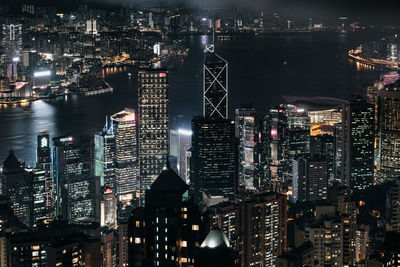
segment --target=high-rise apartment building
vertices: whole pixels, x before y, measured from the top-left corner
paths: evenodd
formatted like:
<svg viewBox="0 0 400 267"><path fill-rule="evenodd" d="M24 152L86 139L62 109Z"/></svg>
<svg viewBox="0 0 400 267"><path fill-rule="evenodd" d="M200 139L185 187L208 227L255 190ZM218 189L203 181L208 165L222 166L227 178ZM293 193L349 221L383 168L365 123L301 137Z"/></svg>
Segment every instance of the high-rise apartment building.
<svg viewBox="0 0 400 267"><path fill-rule="evenodd" d="M140 194L141 204L144 204L145 191L147 191L166 165L168 154L168 132L169 128L168 89L168 73L166 69L144 69L139 71L138 108L139 106L139 150L140 180Z"/></svg>
<svg viewBox="0 0 400 267"><path fill-rule="evenodd" d="M341 165L342 183L347 186L353 189L364 189L374 184L374 106L361 99L355 99L350 102L343 105L342 110L343 114L342 125L342 161Z"/></svg>

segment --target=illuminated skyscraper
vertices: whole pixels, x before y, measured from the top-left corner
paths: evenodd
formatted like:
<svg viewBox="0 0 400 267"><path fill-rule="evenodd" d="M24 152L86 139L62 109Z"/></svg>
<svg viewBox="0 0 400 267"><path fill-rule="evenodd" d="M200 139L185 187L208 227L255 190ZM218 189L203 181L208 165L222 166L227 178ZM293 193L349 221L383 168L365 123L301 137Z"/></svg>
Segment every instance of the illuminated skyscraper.
<svg viewBox="0 0 400 267"><path fill-rule="evenodd" d="M71 137L59 137L53 139L54 143L53 154L53 177L55 181L56 195L56 215L73 222L86 221L90 221L96 219L96 201L95 190L98 185L93 174L93 145L92 138L86 137L81 137L78 143Z"/></svg>
<svg viewBox="0 0 400 267"><path fill-rule="evenodd" d="M176 169L178 174L189 184L189 168L188 164L191 164L187 160L187 150L191 147L191 143L192 131L181 129L176 130L170 130L170 156L176 158ZM175 166L171 166L171 168L175 169Z"/></svg>
<svg viewBox="0 0 400 267"><path fill-rule="evenodd" d="M95 175L96 176L100 177L100 186L112 189L114 193L116 193L115 174L115 138L113 124L109 127L107 117L106 124L102 131L94 135L94 141L95 157L94 161Z"/></svg>
<svg viewBox="0 0 400 267"><path fill-rule="evenodd" d="M378 184L387 180L392 180L400 176L400 98L400 83L398 80L395 84L389 85L378 91L378 108L379 116L378 116L380 132L380 146L379 150L380 164L380 173L378 181L377 179Z"/></svg>
<svg viewBox="0 0 400 267"><path fill-rule="evenodd" d="M38 169L26 169L26 174L29 178L32 184L32 223L36 223L40 220L53 220L55 215L54 202L54 186L50 171Z"/></svg>
<svg viewBox="0 0 400 267"><path fill-rule="evenodd" d="M234 134L234 124L225 119L217 119L198 117L192 119L192 133L193 131L191 152L192 154L190 172L191 191L195 194L196 200L200 204L203 192L207 192L212 195L215 190L217 194L221 194L232 199L237 187L237 143Z"/></svg>
<svg viewBox="0 0 400 267"><path fill-rule="evenodd" d="M113 229L117 228L117 200L115 196L110 188L107 188L104 192L102 196L102 199L100 203L100 226L103 227L108 227L109 229Z"/></svg>
<svg viewBox="0 0 400 267"><path fill-rule="evenodd" d="M140 192L141 204L144 205L144 196L145 192L155 180L166 165L168 154L168 132L169 128L168 119L168 73L166 69L143 69L139 71L138 105L139 109L139 141L140 183Z"/></svg>
<svg viewBox="0 0 400 267"><path fill-rule="evenodd" d="M253 181L255 177L254 174L255 139L256 123L256 111L254 107L250 106L242 106L235 110L235 137L239 139L239 147L238 151L239 155L239 164L238 168L239 180L239 185L244 187L250 189L254 188Z"/></svg>
<svg viewBox="0 0 400 267"><path fill-rule="evenodd" d="M49 171L51 166L51 156L50 143L49 136L48 134L38 135L37 152L37 158L36 163L37 161L37 167L42 169L45 170Z"/></svg>
<svg viewBox="0 0 400 267"><path fill-rule="evenodd" d="M205 52L205 56L203 66L203 112L204 117L217 118L221 118L228 119L228 63L224 59L214 52L214 45L208 45Z"/></svg>
<svg viewBox="0 0 400 267"><path fill-rule="evenodd" d="M7 69L7 73L8 77L13 79L16 78L16 71L18 62L22 62L22 24L2 24L2 51L0 63L4 63Z"/></svg>
<svg viewBox="0 0 400 267"><path fill-rule="evenodd" d="M138 167L137 154L137 147L136 118L134 110L125 108L126 109L111 116L114 131L115 139L115 188L118 201L124 202L128 202L132 200L136 197Z"/></svg>
<svg viewBox="0 0 400 267"><path fill-rule="evenodd" d="M342 109L343 115L342 126L342 161L341 165L342 183L351 188L352 189L364 189L372 185L374 181L374 106L361 99L355 99L350 102L343 105Z"/></svg>

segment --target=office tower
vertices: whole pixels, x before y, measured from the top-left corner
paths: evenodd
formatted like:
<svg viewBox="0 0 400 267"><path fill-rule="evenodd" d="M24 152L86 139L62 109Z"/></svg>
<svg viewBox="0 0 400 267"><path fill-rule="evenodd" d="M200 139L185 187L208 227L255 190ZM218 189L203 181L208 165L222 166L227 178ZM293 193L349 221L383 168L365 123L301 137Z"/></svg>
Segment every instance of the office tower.
<svg viewBox="0 0 400 267"><path fill-rule="evenodd" d="M193 266L194 262L195 252L198 247L204 239L208 229L206 222L206 218L188 195L189 186L170 168L162 172L146 193L145 207L138 207L132 211L129 221L129 266Z"/></svg>
<svg viewBox="0 0 400 267"><path fill-rule="evenodd" d="M124 110L111 116L111 120L113 125L115 142L115 190L118 201L126 203L132 200L136 199L137 179L138 170L137 151L137 124L134 110L126 108Z"/></svg>
<svg viewBox="0 0 400 267"><path fill-rule="evenodd" d="M292 159L292 171L293 175L292 180L292 198L293 202L314 201L320 200L327 199L328 175L327 168L328 164L326 160L322 158L316 158L310 159L299 157Z"/></svg>
<svg viewBox="0 0 400 267"><path fill-rule="evenodd" d="M361 99L355 99L350 102L343 105L342 110L343 114L342 125L343 125L342 132L342 183L352 189L364 189L374 184L374 106Z"/></svg>
<svg viewBox="0 0 400 267"><path fill-rule="evenodd" d="M400 83L398 80L396 83L386 86L378 92L378 101L380 137L379 143L380 171L379 178L376 183L381 183L388 180L392 180L398 178L400 174L400 151L399 147L400 141Z"/></svg>
<svg viewBox="0 0 400 267"><path fill-rule="evenodd" d="M210 231L198 250L194 266L199 267L239 267L239 261L237 253L231 248L229 240L222 230L214 229Z"/></svg>
<svg viewBox="0 0 400 267"><path fill-rule="evenodd" d="M282 105L270 108L267 113L266 118L269 124L270 136L269 144L270 150L270 159L269 170L270 174L269 181L269 187L273 187L274 189L282 183L284 183L288 178L288 172L289 170L287 160L288 162L287 141L287 119L285 107Z"/></svg>
<svg viewBox="0 0 400 267"><path fill-rule="evenodd" d="M13 151L11 150L7 158L3 164L3 179L2 183L3 189L3 194L7 195L10 201L13 206L13 211L15 216L24 224L29 227L32 225L32 216L33 212L32 207L32 187L30 179L30 176L26 175L25 170L22 164L18 160L15 156Z"/></svg>
<svg viewBox="0 0 400 267"><path fill-rule="evenodd" d="M10 81L16 81L18 76L17 70L17 66L21 60L22 52L22 24L3 24L2 27L2 54L0 60L1 63L3 63L6 69L3 70Z"/></svg>
<svg viewBox="0 0 400 267"><path fill-rule="evenodd" d="M288 152L290 157L296 156L300 156L307 157L310 153L310 119L307 112L304 108L298 108L291 105L287 105L287 124Z"/></svg>
<svg viewBox="0 0 400 267"><path fill-rule="evenodd" d="M128 256L129 248L129 242L128 227L129 225L128 218L123 218L118 220L118 253L119 257L118 266L121 267L129 266L129 254Z"/></svg>
<svg viewBox="0 0 400 267"><path fill-rule="evenodd" d="M368 250L367 249L369 245L370 241L369 232L369 226L367 225L360 225L357 229L355 233L355 245L354 243L355 251L355 262L359 264L363 262L365 262L366 259L368 254Z"/></svg>
<svg viewBox="0 0 400 267"><path fill-rule="evenodd" d="M34 224L40 221L49 221L53 220L55 215L54 202L54 186L50 171L39 169L26 169L26 174L32 184L32 223Z"/></svg>
<svg viewBox="0 0 400 267"><path fill-rule="evenodd" d="M323 134L321 135L316 135L311 137L310 144L311 149L310 156L312 158L323 158L327 160L328 166L328 178L333 180L334 176L334 165L335 161L334 156L334 136L332 135L327 134Z"/></svg>
<svg viewBox="0 0 400 267"><path fill-rule="evenodd" d="M36 162L37 164L37 168L39 168L43 170L50 171L51 165L51 155L50 144L49 135L47 134L41 134L43 135L38 135L37 142L37 158Z"/></svg>
<svg viewBox="0 0 400 267"><path fill-rule="evenodd" d="M299 157L292 159L292 198L293 202L302 202L307 200L308 178L308 172L309 162L310 161L305 158Z"/></svg>
<svg viewBox="0 0 400 267"><path fill-rule="evenodd" d="M139 71L139 87L138 91L139 111L139 141L140 183L140 192L141 204L143 205L145 198L145 192L151 185L166 165L166 161L168 156L168 132L169 128L168 123L169 114L168 103L168 72L164 69L144 69Z"/></svg>
<svg viewBox="0 0 400 267"><path fill-rule="evenodd" d="M189 162L187 160L187 151L190 149L191 145L192 131L181 129L176 130L170 130L170 156L176 158L176 169L171 163L171 168L177 171L178 175L185 180L188 185L189 183L189 170L188 166Z"/></svg>
<svg viewBox="0 0 400 267"><path fill-rule="evenodd" d="M254 160L255 168L255 176L256 178L253 182L254 187L260 190L268 189L271 175L270 167L271 159L271 148L270 144L272 139L269 120L269 116L265 116L257 125L257 134L255 134L255 156Z"/></svg>
<svg viewBox="0 0 400 267"><path fill-rule="evenodd" d="M341 179L341 171L342 151L342 123L335 123L334 126L333 147L334 145L334 161L333 176L335 180L337 180Z"/></svg>
<svg viewBox="0 0 400 267"><path fill-rule="evenodd" d="M244 105L239 108L235 110L235 136L239 141L238 153L239 157L238 169L239 181L239 185L244 187L247 189L254 189L254 181L255 177L254 173L255 163L254 159L255 153L255 143L256 121L256 112L255 108L250 105Z"/></svg>
<svg viewBox="0 0 400 267"><path fill-rule="evenodd" d="M95 59L99 59L100 57L100 35L98 32L97 25L97 21L94 19L89 19L91 20L87 20L84 38L84 55L85 59L89 59L90 60Z"/></svg>
<svg viewBox="0 0 400 267"><path fill-rule="evenodd" d="M100 204L100 226L102 227L106 227L109 229L116 229L117 227L117 199L114 194L112 190L108 188L104 190Z"/></svg>
<svg viewBox="0 0 400 267"><path fill-rule="evenodd" d="M228 119L228 63L224 59L214 52L214 45L207 45L203 65L203 116L213 118L219 118Z"/></svg>
<svg viewBox="0 0 400 267"><path fill-rule="evenodd" d="M99 187L99 183L97 183L93 174L93 156L92 149L93 143L91 138L81 137L79 141L74 141L73 137L59 137L53 139L54 144L53 153L53 177L55 181L56 195L56 215L71 222L90 221L96 219L96 187Z"/></svg>
<svg viewBox="0 0 400 267"><path fill-rule="evenodd" d="M115 139L113 123L109 126L108 123L108 118L106 118L106 123L102 131L94 135L94 149L95 157L94 161L95 175L100 178L100 186L102 187L111 188L115 194L116 193L115 162Z"/></svg>
<svg viewBox="0 0 400 267"><path fill-rule="evenodd" d="M326 159L321 158L313 159L309 160L308 174L308 178L307 185L308 183L307 196L307 200L314 201L327 199L328 181L328 164Z"/></svg>
<svg viewBox="0 0 400 267"><path fill-rule="evenodd" d="M220 194L232 199L237 187L237 143L234 134L234 124L227 120L223 119L215 119L200 117L195 117L192 121L192 146L191 151L192 155L190 173L191 189L195 196L197 203L201 203L202 194L207 191L210 194Z"/></svg>

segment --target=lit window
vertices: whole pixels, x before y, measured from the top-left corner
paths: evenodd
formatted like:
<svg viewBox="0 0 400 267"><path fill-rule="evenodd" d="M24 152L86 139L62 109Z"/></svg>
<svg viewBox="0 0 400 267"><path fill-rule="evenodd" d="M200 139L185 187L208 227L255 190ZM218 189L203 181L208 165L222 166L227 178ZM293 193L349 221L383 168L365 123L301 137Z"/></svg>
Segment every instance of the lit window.
<svg viewBox="0 0 400 267"><path fill-rule="evenodd" d="M199 225L192 225L192 230L195 231L199 231Z"/></svg>
<svg viewBox="0 0 400 267"><path fill-rule="evenodd" d="M135 237L135 244L140 244L141 243L141 239L139 237Z"/></svg>
<svg viewBox="0 0 400 267"><path fill-rule="evenodd" d="M136 221L136 227L140 227L140 221Z"/></svg>
<svg viewBox="0 0 400 267"><path fill-rule="evenodd" d="M187 241L182 241L182 247L187 247Z"/></svg>

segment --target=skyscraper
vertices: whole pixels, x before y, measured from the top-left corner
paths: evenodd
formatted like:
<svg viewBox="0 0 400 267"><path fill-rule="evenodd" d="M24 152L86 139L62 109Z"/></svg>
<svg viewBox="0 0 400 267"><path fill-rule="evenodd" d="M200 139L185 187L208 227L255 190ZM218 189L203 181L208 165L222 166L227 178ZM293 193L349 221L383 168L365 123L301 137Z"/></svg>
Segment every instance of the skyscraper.
<svg viewBox="0 0 400 267"><path fill-rule="evenodd" d="M118 201L123 202L128 202L136 198L136 197L138 166L137 155L137 147L136 118L134 110L125 108L126 109L111 116L114 131L115 141L115 188Z"/></svg>
<svg viewBox="0 0 400 267"><path fill-rule="evenodd" d="M53 139L54 143L53 156L53 177L55 181L56 193L56 215L73 222L86 221L90 221L96 219L96 201L95 190L98 185L93 174L93 158L92 147L93 145L92 138L81 137L79 142L74 142L73 137L59 137Z"/></svg>
<svg viewBox="0 0 400 267"><path fill-rule="evenodd" d="M37 161L37 167L42 169L45 170L50 171L51 163L51 157L50 144L49 135L47 134L41 134L43 135L38 135L37 150L37 158L36 163Z"/></svg>
<svg viewBox="0 0 400 267"><path fill-rule="evenodd" d="M13 211L15 216L24 224L29 227L32 225L32 216L33 212L32 208L33 204L32 199L32 188L31 183L30 176L26 175L23 165L18 160L15 156L13 151L10 151L9 155L3 164L3 174L2 187L3 194L7 195L10 201L13 206Z"/></svg>
<svg viewBox="0 0 400 267"><path fill-rule="evenodd" d="M94 150L95 156L94 160L95 176L98 176L100 179L100 186L108 188L111 188L115 195L116 191L115 168L115 139L113 123L109 126L108 123L108 118L106 118L106 124L101 132L94 135Z"/></svg>
<svg viewBox="0 0 400 267"><path fill-rule="evenodd" d="M28 178L31 183L32 205L32 224L36 223L40 220L45 220L49 221L54 219L55 212L54 205L54 184L51 175L50 171L38 169L26 169L26 174Z"/></svg>
<svg viewBox="0 0 400 267"><path fill-rule="evenodd" d="M218 194L222 194L226 197L233 198L237 185L237 143L234 134L234 124L225 119L195 117L192 121L192 146L191 153L192 153L190 173L191 188L196 197L196 201L201 202L202 193L207 192L212 195L214 190Z"/></svg>
<svg viewBox="0 0 400 267"><path fill-rule="evenodd" d="M342 163L341 165L342 183L353 189L364 189L373 184L374 180L374 106L361 99L355 99L350 102L343 105L342 112L343 112L342 129Z"/></svg>
<svg viewBox="0 0 400 267"><path fill-rule="evenodd" d="M151 185L166 165L168 154L168 131L169 127L168 120L168 73L166 69L141 69L139 73L138 105L139 109L139 141L140 183L140 193L141 203L143 206L145 192Z"/></svg>
<svg viewBox="0 0 400 267"><path fill-rule="evenodd" d="M379 144L380 170L379 178L376 182L380 183L388 180L392 180L399 177L400 173L400 112L399 114L400 106L400 83L398 80L396 83L386 86L381 90L378 91L378 104L380 136L379 135L380 140Z"/></svg>
<svg viewBox="0 0 400 267"><path fill-rule="evenodd" d="M15 81L18 77L17 67L22 60L21 55L22 57L22 24L3 24L2 27L2 53L0 58L0 62L4 64L5 69L0 70L8 77L9 81Z"/></svg>
<svg viewBox="0 0 400 267"><path fill-rule="evenodd" d="M170 130L170 156L176 158L176 169L180 177L182 177L189 185L189 168L187 158L187 152L191 146L192 130L177 129L179 130ZM175 170L175 166L170 166Z"/></svg>
<svg viewBox="0 0 400 267"><path fill-rule="evenodd" d="M217 118L221 118L228 119L228 63L224 59L214 52L214 45L208 45L206 48L204 61L203 66L203 113L204 117Z"/></svg>
<svg viewBox="0 0 400 267"><path fill-rule="evenodd" d="M243 186L248 189L254 189L254 173L255 163L254 159L255 155L255 142L256 120L256 111L254 107L245 105L235 110L235 137L239 139L238 153L239 157L238 171L239 179L239 185Z"/></svg>
<svg viewBox="0 0 400 267"><path fill-rule="evenodd" d="M208 227L206 218L188 195L189 186L171 169L167 169L162 172L156 180L146 192L146 196L145 207L138 207L133 210L129 219L129 266L193 266L195 262L194 259L196 250L205 237Z"/></svg>

